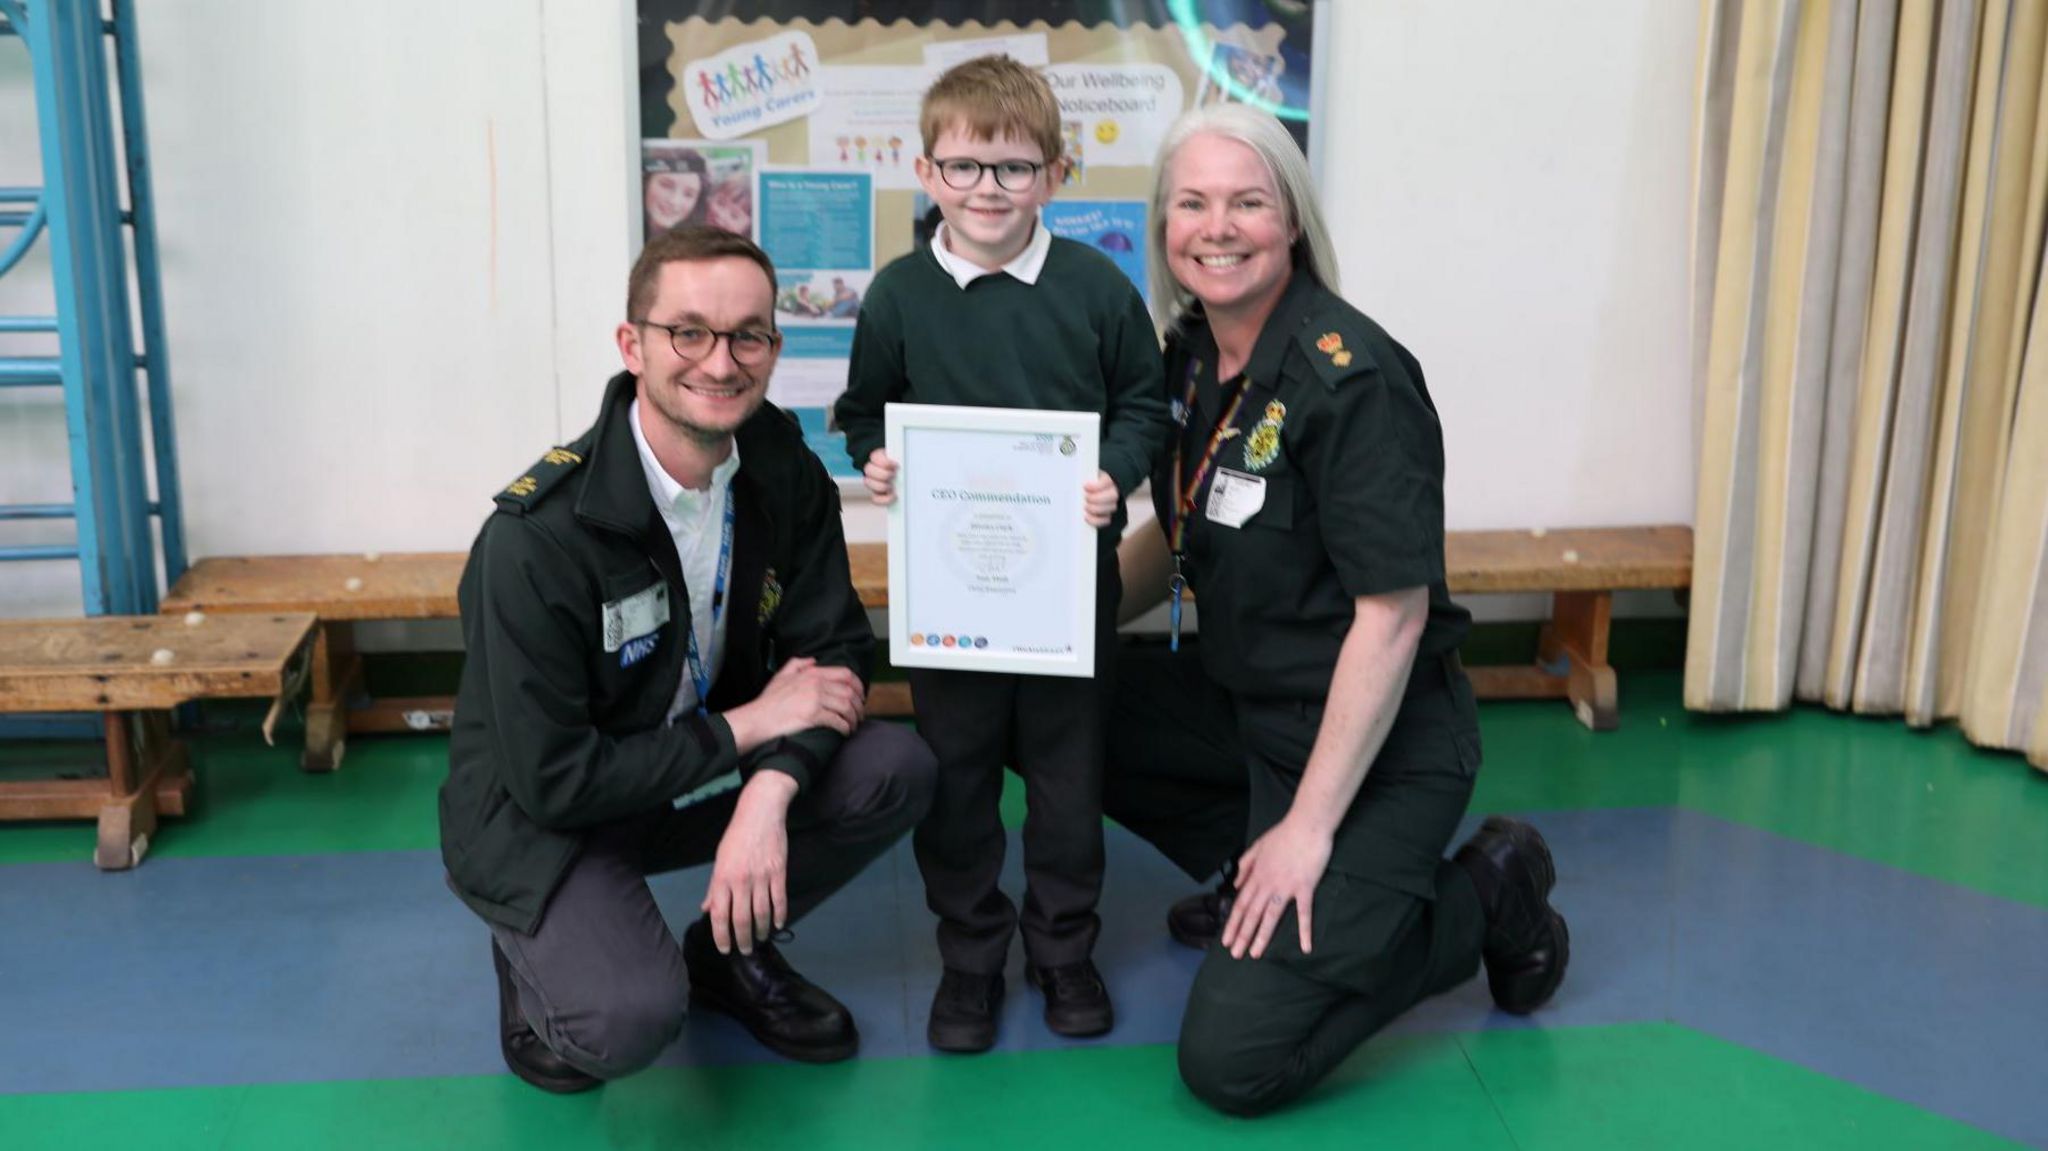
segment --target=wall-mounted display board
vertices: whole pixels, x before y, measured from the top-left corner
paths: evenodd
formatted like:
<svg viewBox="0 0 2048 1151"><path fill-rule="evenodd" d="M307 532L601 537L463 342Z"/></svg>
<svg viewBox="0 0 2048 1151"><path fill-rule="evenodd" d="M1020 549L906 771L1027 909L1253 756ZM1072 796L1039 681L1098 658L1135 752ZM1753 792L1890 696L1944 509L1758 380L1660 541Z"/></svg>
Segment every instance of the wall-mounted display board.
<svg viewBox="0 0 2048 1151"><path fill-rule="evenodd" d="M878 268L929 239L937 217L915 178L919 99L934 77L958 61L997 51L1042 69L1061 104L1071 173L1043 217L1053 233L1097 245L1144 288L1151 167L1162 134L1184 109L1225 100L1271 108L1306 145L1312 42L1310 0L961 0L930 2L795 0L638 0L643 225L648 235L688 221L749 233L775 260L781 282L775 311L786 342L770 397L799 416L813 448L837 477L857 476L828 415L842 389L859 301Z"/></svg>

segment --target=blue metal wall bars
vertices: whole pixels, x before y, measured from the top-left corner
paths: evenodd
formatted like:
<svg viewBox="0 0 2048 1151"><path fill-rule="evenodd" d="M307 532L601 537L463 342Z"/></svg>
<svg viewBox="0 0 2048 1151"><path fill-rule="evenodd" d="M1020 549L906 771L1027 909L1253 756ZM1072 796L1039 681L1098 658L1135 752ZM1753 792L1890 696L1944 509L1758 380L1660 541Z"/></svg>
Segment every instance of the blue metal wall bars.
<svg viewBox="0 0 2048 1151"><path fill-rule="evenodd" d="M100 0L0 0L0 51L10 34L26 44L33 76L44 182L40 188L0 188L0 274L6 274L40 236L48 239L56 302L55 316L0 316L0 340L9 335L56 334L57 356L0 355L0 388L57 387L64 395L73 495L72 504L0 504L0 520L75 519L76 544L0 547L0 560L77 559L87 614L153 614L161 589L152 516L160 523L164 581L175 581L186 564L143 101L132 0L115 0L103 11ZM116 163L115 132L120 131L125 171ZM146 408L138 373L146 377Z"/></svg>

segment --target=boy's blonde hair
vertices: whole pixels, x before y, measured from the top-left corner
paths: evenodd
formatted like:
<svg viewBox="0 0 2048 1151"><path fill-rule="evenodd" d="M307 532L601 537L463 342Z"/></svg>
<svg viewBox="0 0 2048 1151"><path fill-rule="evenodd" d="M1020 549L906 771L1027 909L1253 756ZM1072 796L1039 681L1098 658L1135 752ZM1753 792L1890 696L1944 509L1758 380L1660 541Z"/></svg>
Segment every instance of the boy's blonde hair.
<svg viewBox="0 0 2048 1151"><path fill-rule="evenodd" d="M920 126L924 152L929 156L941 132L957 128L975 140L993 140L1007 136L1039 145L1045 163L1059 161L1063 152L1062 120L1058 102L1042 75L1005 54L968 59L946 71L928 88L921 103Z"/></svg>

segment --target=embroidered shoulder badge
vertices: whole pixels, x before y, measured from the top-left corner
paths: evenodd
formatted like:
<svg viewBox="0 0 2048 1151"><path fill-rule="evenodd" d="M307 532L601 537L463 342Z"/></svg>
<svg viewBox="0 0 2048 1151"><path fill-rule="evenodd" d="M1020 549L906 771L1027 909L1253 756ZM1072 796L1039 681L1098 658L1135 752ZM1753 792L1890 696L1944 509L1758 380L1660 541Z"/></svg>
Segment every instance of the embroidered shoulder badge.
<svg viewBox="0 0 2048 1151"><path fill-rule="evenodd" d="M783 589L777 579L774 569L769 567L764 577L757 615L757 621L760 626L765 628L779 610L783 595Z"/></svg>
<svg viewBox="0 0 2048 1151"><path fill-rule="evenodd" d="M557 447L549 450L544 456L498 494L497 499L504 506L522 512L530 509L544 493L583 462L583 456L566 448Z"/></svg>
<svg viewBox="0 0 2048 1151"><path fill-rule="evenodd" d="M1262 471L1276 459L1280 448L1280 437L1286 413L1285 405L1276 399L1266 405L1262 418L1245 439L1244 460L1247 470L1254 472Z"/></svg>
<svg viewBox="0 0 2048 1151"><path fill-rule="evenodd" d="M1316 343L1317 349L1329 357L1334 365L1340 368L1349 366L1352 361L1352 353L1344 347L1341 335L1333 331L1324 334Z"/></svg>

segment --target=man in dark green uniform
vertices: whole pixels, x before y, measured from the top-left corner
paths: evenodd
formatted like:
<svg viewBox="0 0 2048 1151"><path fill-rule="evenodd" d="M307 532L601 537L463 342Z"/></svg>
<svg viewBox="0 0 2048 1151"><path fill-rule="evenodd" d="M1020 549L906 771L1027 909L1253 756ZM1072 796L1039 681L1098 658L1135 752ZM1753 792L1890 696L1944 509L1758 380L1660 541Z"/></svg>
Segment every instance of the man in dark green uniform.
<svg viewBox="0 0 2048 1151"><path fill-rule="evenodd" d="M1470 616L1449 599L1444 580L1442 434L1417 361L1335 293L1334 265L1300 152L1271 116L1235 105L1192 112L1167 137L1154 206L1155 283L1169 282L1167 370L1181 436L1151 482L1161 530L1127 539L1123 567L1130 615L1171 594L1177 634L1186 591L1199 591L1201 655L1134 652L1119 666L1104 809L1200 879L1234 860L1235 885L1176 907L1169 923L1183 941L1214 940L1192 990L1180 1042L1181 1075L1198 1096L1222 1110L1255 1115L1297 1097L1408 1006L1472 977L1484 958L1496 1003L1510 1012L1530 1012L1556 992L1569 957L1565 921L1547 902L1555 871L1540 834L1519 820L1490 819L1452 861L1443 855L1465 812L1481 755L1472 691L1456 655Z"/></svg>
<svg viewBox="0 0 2048 1151"><path fill-rule="evenodd" d="M707 228L682 228L652 241L634 266L617 339L627 370L610 381L596 424L572 444L552 450L501 493L474 546L459 589L467 653L441 801L442 847L451 887L493 932L503 1051L513 1072L547 1091L577 1091L648 1065L678 1033L686 985L694 1003L733 1015L767 1046L792 1058L825 1062L853 1055L858 1034L844 1006L792 970L771 937L821 902L917 822L929 803L935 763L910 730L863 719L873 636L850 580L836 488L790 418L763 398L781 339L773 327L774 267L750 240ZM678 944L651 896L644 876L713 861L703 913Z"/></svg>

